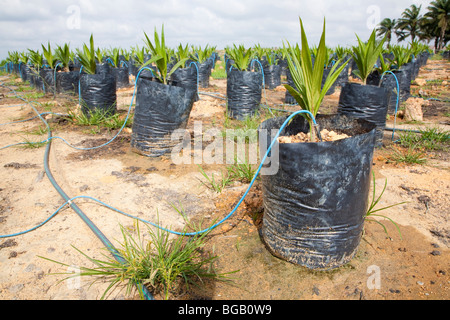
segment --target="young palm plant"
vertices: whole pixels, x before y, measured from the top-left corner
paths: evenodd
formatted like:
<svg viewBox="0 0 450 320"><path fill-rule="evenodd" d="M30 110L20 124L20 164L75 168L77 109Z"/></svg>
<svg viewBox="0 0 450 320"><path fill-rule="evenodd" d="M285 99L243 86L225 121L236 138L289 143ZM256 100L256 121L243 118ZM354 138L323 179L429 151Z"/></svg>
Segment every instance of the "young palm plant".
<svg viewBox="0 0 450 320"><path fill-rule="evenodd" d="M66 43L62 46L58 45L56 49L55 50L55 56L60 63L61 63L63 67L63 71L69 71L69 66L71 59L71 53L69 45Z"/></svg>
<svg viewBox="0 0 450 320"><path fill-rule="evenodd" d="M94 47L94 43L93 34L91 34L90 39L90 44L89 48L86 44L83 44L83 48L82 50L78 49L77 50L78 59L83 67L83 69L86 73L91 74L95 74L97 65L96 58L96 52Z"/></svg>
<svg viewBox="0 0 450 320"><path fill-rule="evenodd" d="M322 82L327 51L325 44L325 21L324 19L323 30L317 50L314 66L313 67L311 53L301 19L299 19L301 28L301 40L302 48L299 55L299 51L288 43L288 65L295 87L286 84L285 87L294 98L302 109L310 112L315 117L326 94L344 68L348 61L343 63L338 69L339 63L335 63L331 69L323 85ZM306 115L306 117L310 127L311 141L316 141L313 119Z"/></svg>
<svg viewBox="0 0 450 320"><path fill-rule="evenodd" d="M250 64L255 55L253 48L249 48L247 49L242 45L236 46L236 44L235 43L233 48L228 48L227 53L234 62L234 67L235 67L240 71L244 71L248 70Z"/></svg>
<svg viewBox="0 0 450 320"><path fill-rule="evenodd" d="M43 55L46 60L48 65L49 65L50 69L52 69L55 67L57 59L53 54L53 52L51 48L50 42L48 42L48 44L47 48L43 45L41 45L43 50Z"/></svg>
<svg viewBox="0 0 450 320"><path fill-rule="evenodd" d="M369 75L373 72L376 63L379 57L383 50L383 46L385 41L385 37L377 43L376 36L376 30L373 30L369 39L365 44L356 34L358 41L358 46L354 46L351 54L359 70L354 70L353 73L360 78L365 85Z"/></svg>
<svg viewBox="0 0 450 320"><path fill-rule="evenodd" d="M148 48L151 54L151 59L144 63L142 67L155 63L157 70L158 68L159 73L155 75L158 79L158 80L164 84L168 84L168 81L172 73L180 67L184 65L187 59L183 59L179 61L174 64L170 71L168 69L168 65L171 60L172 56L169 51L165 44L164 26L162 26L161 36L159 36L155 27L154 38L154 43L150 40L146 33L144 32L145 37L144 41Z"/></svg>

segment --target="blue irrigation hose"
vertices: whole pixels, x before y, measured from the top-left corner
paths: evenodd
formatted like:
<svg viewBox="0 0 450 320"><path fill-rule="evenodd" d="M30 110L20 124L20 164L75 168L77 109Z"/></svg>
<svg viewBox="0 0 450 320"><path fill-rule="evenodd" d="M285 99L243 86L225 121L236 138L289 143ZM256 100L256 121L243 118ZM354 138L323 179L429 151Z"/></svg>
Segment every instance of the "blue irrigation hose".
<svg viewBox="0 0 450 320"><path fill-rule="evenodd" d="M315 126L317 126L317 124L313 114L309 111L305 110L300 110L291 114L284 122L273 139L262 160L246 191L230 213L218 222L208 228L195 232L191 232L187 233L174 231L163 227L159 225L128 214L91 197L81 196L80 197L88 198L98 202L103 205L115 211L135 219L142 221L160 229L177 235L188 236L192 236L209 232L231 217L237 210L247 195L256 180L257 177L272 148L282 131L289 122L293 118L299 114L305 113L310 116ZM62 190L53 177L48 166L48 156L50 151L52 138L50 128L45 120L39 115L40 119L45 123L48 129L49 136L47 140L48 142L44 159L44 168L49 179L55 188L70 206L91 229L111 252L117 261L124 263L123 259L111 243L92 222L80 209L72 200L79 197L71 198ZM153 299L147 288L141 284L137 284L138 288L142 292L144 292L145 299ZM33 230L42 225L53 217L57 213L65 206L62 206L44 222L28 231ZM143 69L142 67L137 76L133 96L130 106L131 106L135 95L138 77ZM32 104L31 105L38 115L39 114Z"/></svg>
<svg viewBox="0 0 450 320"><path fill-rule="evenodd" d="M125 260L106 237L98 228L83 212L60 187L54 178L49 167L49 155L51 147L51 140L52 136L51 129L49 125L37 110L32 103L28 103L33 109L41 120L46 126L48 130L48 136L46 150L44 156L44 167L46 174L53 186L63 198L67 202L64 204L69 204L70 206L88 226L105 246L119 263L126 264ZM146 287L140 283L134 283L140 294L141 292L146 300L153 300L153 297ZM53 215L37 226L27 231L28 232L33 230L46 223L52 217L64 207L62 205ZM18 97L22 100L28 102L24 98ZM1 239L6 236L0 236ZM23 234L24 232L16 234Z"/></svg>
<svg viewBox="0 0 450 320"><path fill-rule="evenodd" d="M189 65L190 68L193 63L195 67L197 72L197 93L199 93L199 69L196 62L191 62Z"/></svg>

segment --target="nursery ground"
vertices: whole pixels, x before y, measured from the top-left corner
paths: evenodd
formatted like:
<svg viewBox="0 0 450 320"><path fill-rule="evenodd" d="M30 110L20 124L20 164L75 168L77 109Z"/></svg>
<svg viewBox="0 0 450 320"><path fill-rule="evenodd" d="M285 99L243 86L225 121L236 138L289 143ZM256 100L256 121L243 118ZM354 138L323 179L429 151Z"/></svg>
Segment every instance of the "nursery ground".
<svg viewBox="0 0 450 320"><path fill-rule="evenodd" d="M218 272L232 272L229 282L206 282L204 287L175 290L171 299L220 300L240 299L319 300L337 299L342 300L424 299L446 300L450 298L450 247L449 211L450 179L448 150L426 151L426 162L422 164L395 163L391 160L392 148L399 132L385 131L384 146L375 150L373 165L378 196L387 181L387 186L378 207L404 203L379 212L398 224L400 232L390 220L381 219L365 222L363 238L357 253L351 262L341 268L321 272L307 269L281 260L270 254L261 241L259 230L264 212L260 185L258 180L235 214L215 229L208 237L204 251L220 256L214 265ZM182 206L188 217L207 226L213 221L226 216L242 196L249 184L235 181L218 193L201 183L204 179L196 164L174 165L169 156L150 158L134 153L130 147L131 131L127 128L111 143L101 148L84 151L69 146L59 139L53 139L49 163L56 180L69 196L88 195L135 216L179 230L183 228L184 221L171 205ZM77 278L58 282L66 276L51 274L73 270L78 266L90 266L88 261L76 251L73 246L95 259L107 253L103 245L76 213L66 206L43 226L21 235L0 239L0 300L72 299L83 300L99 299L108 283L97 282L91 285L89 278ZM33 148L25 146L0 149L0 236L26 230L44 221L64 203L45 175L43 163L45 147ZM432 80L423 85L412 84L412 94L426 94L442 101L430 100L430 105L423 107L424 119L419 122L407 122L390 116L386 127L417 129L436 126L449 131L449 105L450 93L448 87L450 63L442 60L431 61L421 69L418 79ZM192 132L195 121L201 121L204 129L224 126L226 79L211 79L210 87L201 89L200 99L194 105L187 128ZM118 131L105 128L78 126L58 116L46 115L54 136L63 138L73 146L87 148L101 145L109 141ZM80 199L76 202L86 214L114 244L121 239L120 226L133 230L133 219L110 210L90 200ZM20 88L20 80L9 76L1 76L0 81L8 86L0 88L1 124L35 117L33 109L15 96L9 88ZM39 119L0 126L0 147L24 141L41 141L48 138ZM66 113L77 104L77 97L44 95L28 96L29 100L39 101L38 110ZM296 111L296 106L283 106L285 90L281 87L263 92L263 103L275 109L284 108ZM131 87L118 90L118 109L123 116L128 109L133 91ZM326 97L321 113L336 113L340 88L334 94ZM225 165L201 165L206 173L220 177L219 171L225 171ZM136 295L127 296L124 290L115 290L107 299L137 299ZM43 259L39 256L61 261L74 267L67 269ZM264 108L264 118L270 115ZM36 92L17 92L21 95Z"/></svg>

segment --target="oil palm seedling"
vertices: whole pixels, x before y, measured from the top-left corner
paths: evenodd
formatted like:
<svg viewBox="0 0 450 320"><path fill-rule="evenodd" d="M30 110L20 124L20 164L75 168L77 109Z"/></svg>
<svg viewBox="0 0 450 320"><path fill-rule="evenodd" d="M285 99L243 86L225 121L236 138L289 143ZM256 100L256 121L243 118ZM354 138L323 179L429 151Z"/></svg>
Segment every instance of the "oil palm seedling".
<svg viewBox="0 0 450 320"><path fill-rule="evenodd" d="M43 55L50 69L54 69L56 64L57 58L53 53L51 46L49 41L46 48L42 43L42 45Z"/></svg>
<svg viewBox="0 0 450 320"><path fill-rule="evenodd" d="M145 32L144 33L145 38L144 41L151 55L150 59L141 66L144 67L150 65L154 63L158 71L155 75L160 82L164 84L168 84L169 79L172 73L180 67L184 65L187 60L186 58L178 61L168 71L168 65L171 61L172 56L168 50L165 44L164 26L162 26L161 35L158 35L155 27L153 43L149 38Z"/></svg>
<svg viewBox="0 0 450 320"><path fill-rule="evenodd" d="M106 72L98 72L96 56L96 51L94 45L94 39L92 33L89 42L89 47L84 43L82 49L77 51L78 58L85 73L80 75L79 86L79 98L83 113L88 116L96 109L101 110L110 115L116 113L116 82L114 76Z"/></svg>
<svg viewBox="0 0 450 320"><path fill-rule="evenodd" d="M345 62L338 68L338 63L334 64L322 86L322 82L327 53L327 49L325 45L325 23L324 21L323 29L316 55L314 65L312 61L312 55L308 43L301 19L300 18L302 50L300 50L288 43L288 51L289 55L287 60L294 86L285 84L286 88L302 109L310 112L315 117L327 92L331 87L348 62ZM306 115L310 130L311 141L316 141L313 119L308 115Z"/></svg>
<svg viewBox="0 0 450 320"><path fill-rule="evenodd" d="M257 61L254 57L254 51L251 47L247 49L242 45L237 46L235 44L232 48L228 48L226 52L233 64L228 68L227 87L227 111L229 116L238 120L243 120L254 115L258 112L261 100L262 90L264 85L263 80L263 73L261 68L253 68Z"/></svg>
<svg viewBox="0 0 450 320"><path fill-rule="evenodd" d="M348 62L333 64L323 86L322 81L326 59L325 32L325 20L314 64L301 18L301 48L300 52L289 44L288 66L294 81L294 86L284 85L303 109L289 116L275 117L262 122L259 127L259 136L268 139L263 147L277 146L276 159L271 159L270 164L276 164L275 171L261 175L264 205L264 213L261 234L265 244L274 255L288 261L316 270L326 270L339 267L351 260L355 254L360 243L363 226L363 218L367 208L371 166L375 139L375 125L371 122L339 114L327 115L319 114L318 111L326 93ZM348 134L344 139L333 141L317 140L316 135L316 124L322 129ZM311 137L305 142L296 142L289 139L301 133ZM274 144L271 132L277 129L280 137L286 138L287 142L278 140L278 145Z"/></svg>
<svg viewBox="0 0 450 320"><path fill-rule="evenodd" d="M385 37L380 41L376 41L376 32L377 31L373 30L367 42L363 42L357 34L358 45L353 47L351 54L353 59L357 66L358 70L354 70L353 73L360 78L365 85L369 75L373 72L378 59L383 50L383 46L385 41Z"/></svg>
<svg viewBox="0 0 450 320"><path fill-rule="evenodd" d="M244 45L240 44L240 45L233 44L232 48L228 47L226 50L227 54L233 61L233 67L240 71L247 71L253 58L255 57L255 53L253 49L254 48L248 47L250 48L245 49Z"/></svg>
<svg viewBox="0 0 450 320"><path fill-rule="evenodd" d="M343 87L339 98L338 109L338 113L374 122L377 126L376 145L378 147L382 146L383 133L386 125L386 117L389 105L389 90L386 88L368 84L367 80L374 71L377 61L382 53L385 38L379 41L376 40L376 30L373 30L368 40L364 43L357 35L358 45L353 47L351 54L354 61L358 69L352 72L362 80L362 84L354 82L349 82Z"/></svg>
<svg viewBox="0 0 450 320"><path fill-rule="evenodd" d="M172 60L173 56L166 46L164 32L164 25L160 36L155 29L153 41L144 33L145 37L144 41L151 55L150 59L144 63L141 69L154 63L156 68L152 76L158 81L154 81L141 77L137 84L136 103L131 140L132 150L140 154L152 157L158 157L171 151L178 141L170 139L171 133L175 130L185 128L195 100L196 91L191 89L169 83L174 72L185 65L186 59L174 62Z"/></svg>
<svg viewBox="0 0 450 320"><path fill-rule="evenodd" d="M57 60L62 66L62 71L66 72L69 71L69 65L71 61L72 54L70 49L69 44L65 43L64 45L57 45L57 47L55 50L55 56Z"/></svg>
<svg viewBox="0 0 450 320"><path fill-rule="evenodd" d="M77 49L77 57L80 62L82 66L84 71L89 74L95 74L96 72L97 64L96 57L96 53L94 45L94 41L93 34L91 34L89 42L89 47L85 44L83 44L82 49Z"/></svg>

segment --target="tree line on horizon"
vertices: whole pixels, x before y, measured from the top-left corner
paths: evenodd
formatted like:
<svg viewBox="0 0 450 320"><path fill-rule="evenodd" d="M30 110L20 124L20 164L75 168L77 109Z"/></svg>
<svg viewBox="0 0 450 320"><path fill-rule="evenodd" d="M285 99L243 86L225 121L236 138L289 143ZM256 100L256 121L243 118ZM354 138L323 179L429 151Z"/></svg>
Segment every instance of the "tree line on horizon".
<svg viewBox="0 0 450 320"><path fill-rule="evenodd" d="M401 42L410 38L412 42L418 41L423 41L429 44L434 40L434 51L438 52L444 49L450 40L450 0L437 0L431 2L422 16L422 5L418 6L414 4L404 10L400 17L396 19L386 18L381 21L377 29L377 36L382 37L386 37L386 42L389 47L394 34L397 38L397 42Z"/></svg>

